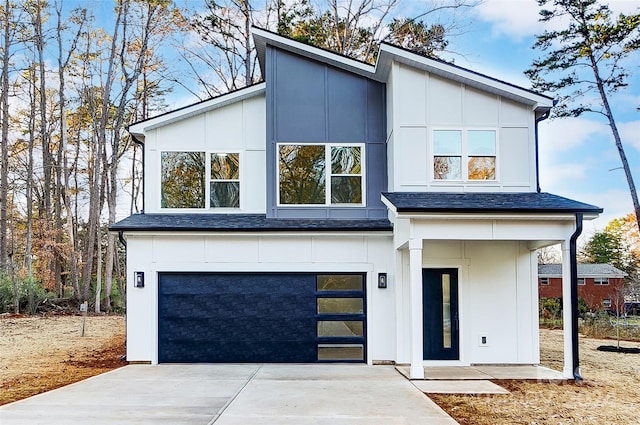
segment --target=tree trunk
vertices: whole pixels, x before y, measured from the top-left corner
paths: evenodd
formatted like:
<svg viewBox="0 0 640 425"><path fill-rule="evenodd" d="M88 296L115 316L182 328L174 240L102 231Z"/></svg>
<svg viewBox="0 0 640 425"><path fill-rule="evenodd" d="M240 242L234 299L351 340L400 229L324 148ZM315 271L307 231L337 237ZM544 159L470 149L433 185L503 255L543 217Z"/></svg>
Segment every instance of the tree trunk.
<svg viewBox="0 0 640 425"><path fill-rule="evenodd" d="M589 55L591 67L595 77L598 89L605 111L606 116L614 138L616 147L623 166L633 204L634 211L636 216L636 223L640 232L640 204L634 181L624 149L618 129L608 99L596 59L593 55Z"/></svg>
<svg viewBox="0 0 640 425"><path fill-rule="evenodd" d="M5 0L4 11L2 19L4 28L1 86L0 100L1 106L1 135L0 148L1 152L0 159L0 273L6 273L8 264L7 239L8 232L7 223L8 177L9 119L9 66L10 58L9 49L11 42L11 13L12 7L9 0Z"/></svg>

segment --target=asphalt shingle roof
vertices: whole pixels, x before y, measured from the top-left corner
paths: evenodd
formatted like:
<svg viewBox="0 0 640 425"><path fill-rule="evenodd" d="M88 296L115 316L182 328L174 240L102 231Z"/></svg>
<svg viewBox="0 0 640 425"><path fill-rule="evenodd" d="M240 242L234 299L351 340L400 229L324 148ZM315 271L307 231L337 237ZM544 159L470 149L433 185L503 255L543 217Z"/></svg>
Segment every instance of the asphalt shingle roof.
<svg viewBox="0 0 640 425"><path fill-rule="evenodd" d="M578 277L588 276L609 277L622 277L626 276L626 273L609 264L577 264ZM541 276L562 276L562 264L540 264L538 267L538 274Z"/></svg>
<svg viewBox="0 0 640 425"><path fill-rule="evenodd" d="M262 214L134 214L110 226L110 231L223 231L227 232L250 231L392 231L392 224L386 219L364 220L306 219L276 219L268 218Z"/></svg>
<svg viewBox="0 0 640 425"><path fill-rule="evenodd" d="M490 212L501 213L602 213L602 208L548 193L533 192L529 193L457 193L422 192L389 192L382 195L393 204L398 212L469 213L486 213Z"/></svg>

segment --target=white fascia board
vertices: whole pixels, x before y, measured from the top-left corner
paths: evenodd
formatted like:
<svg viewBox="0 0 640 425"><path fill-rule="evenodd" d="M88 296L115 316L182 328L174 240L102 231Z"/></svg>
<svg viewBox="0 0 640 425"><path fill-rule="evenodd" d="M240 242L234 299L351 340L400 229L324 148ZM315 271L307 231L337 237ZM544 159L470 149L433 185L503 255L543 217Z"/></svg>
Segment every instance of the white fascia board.
<svg viewBox="0 0 640 425"><path fill-rule="evenodd" d="M201 102L191 105L130 125L128 128L129 133L144 140L145 132L157 128L201 114L213 110L254 97L261 95L265 93L266 83L260 83Z"/></svg>
<svg viewBox="0 0 640 425"><path fill-rule="evenodd" d="M457 81L484 91L488 91L513 100L530 105L535 109L547 109L553 106L554 100L550 98L525 89L455 65L425 57L388 44L382 43L380 47L380 51L376 65L376 80L386 81L391 68L391 64L395 61L451 80Z"/></svg>
<svg viewBox="0 0 640 425"><path fill-rule="evenodd" d="M433 220L494 220L517 221L575 221L575 214L504 214L498 213L494 214L486 213L424 213L422 214L413 212L409 213L405 213L399 212L397 216L404 219Z"/></svg>
<svg viewBox="0 0 640 425"><path fill-rule="evenodd" d="M252 31L261 66L264 66L264 57L267 44L296 54L305 57L343 69L353 73L359 75L369 78L374 78L375 68L374 66L336 53L309 45L303 43L271 32L253 27Z"/></svg>
<svg viewBox="0 0 640 425"><path fill-rule="evenodd" d="M383 195L381 195L381 200L386 207L396 216L398 215L397 209L396 206Z"/></svg>

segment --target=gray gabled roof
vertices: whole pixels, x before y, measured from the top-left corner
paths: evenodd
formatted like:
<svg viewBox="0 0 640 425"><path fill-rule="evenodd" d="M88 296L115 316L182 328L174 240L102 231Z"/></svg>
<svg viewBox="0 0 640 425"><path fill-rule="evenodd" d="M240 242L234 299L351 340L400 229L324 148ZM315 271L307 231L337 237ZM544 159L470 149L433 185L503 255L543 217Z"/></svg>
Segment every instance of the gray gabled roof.
<svg viewBox="0 0 640 425"><path fill-rule="evenodd" d="M627 273L609 264L577 264L578 277L623 277L627 276ZM562 277L562 264L540 264L538 267L538 275L541 277Z"/></svg>
<svg viewBox="0 0 640 425"><path fill-rule="evenodd" d="M267 45L271 45L284 50L381 82L387 82L392 63L396 62L452 80L532 106L535 110L545 111L550 109L555 102L552 98L525 88L437 59L418 54L388 43L380 43L379 52L375 66L331 51L300 42L264 29L253 27L252 32L262 72L264 79L266 62L265 58Z"/></svg>
<svg viewBox="0 0 640 425"><path fill-rule="evenodd" d="M528 193L452 193L430 192L391 192L382 194L383 200L399 213L540 213L583 213L596 215L603 212L602 208L570 199L547 193L532 192Z"/></svg>
<svg viewBox="0 0 640 425"><path fill-rule="evenodd" d="M387 219L365 220L306 219L278 219L268 218L263 214L195 214L134 214L110 226L110 231L207 231L230 232L256 232L308 231L392 231L392 225Z"/></svg>

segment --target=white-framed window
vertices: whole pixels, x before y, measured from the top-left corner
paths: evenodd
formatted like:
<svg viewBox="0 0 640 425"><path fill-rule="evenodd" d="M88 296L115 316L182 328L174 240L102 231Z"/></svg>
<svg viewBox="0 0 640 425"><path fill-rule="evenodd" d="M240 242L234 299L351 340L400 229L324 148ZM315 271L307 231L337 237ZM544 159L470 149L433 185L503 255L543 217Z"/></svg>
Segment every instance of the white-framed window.
<svg viewBox="0 0 640 425"><path fill-rule="evenodd" d="M578 278L577 281L578 285L585 285L585 278Z"/></svg>
<svg viewBox="0 0 640 425"><path fill-rule="evenodd" d="M237 152L218 152L210 154L209 208L240 208L240 154Z"/></svg>
<svg viewBox="0 0 640 425"><path fill-rule="evenodd" d="M594 285L609 285L609 278L599 277L595 277L594 280Z"/></svg>
<svg viewBox="0 0 640 425"><path fill-rule="evenodd" d="M204 152L170 151L163 151L160 155L161 185L160 183L161 197L161 208L171 209L180 208L187 208L192 209L205 207L206 185L206 156Z"/></svg>
<svg viewBox="0 0 640 425"><path fill-rule="evenodd" d="M611 306L611 299L606 298L602 300L602 303L603 307L608 308L612 307Z"/></svg>
<svg viewBox="0 0 640 425"><path fill-rule="evenodd" d="M167 151L162 151L160 155L161 185L160 208L165 209L191 209L218 208L240 208L240 173L241 165L239 152Z"/></svg>
<svg viewBox="0 0 640 425"><path fill-rule="evenodd" d="M365 205L365 175L364 171L365 155L364 144L309 144L281 143L277 146L278 205L295 205L360 206Z"/></svg>
<svg viewBox="0 0 640 425"><path fill-rule="evenodd" d="M543 277L541 278L540 279L540 284L543 285L549 285L549 278L547 277Z"/></svg>
<svg viewBox="0 0 640 425"><path fill-rule="evenodd" d="M445 180L470 181L479 181L488 180L493 181L497 179L497 162L498 142L496 129L433 129L432 134L432 145L433 179L437 181Z"/></svg>

